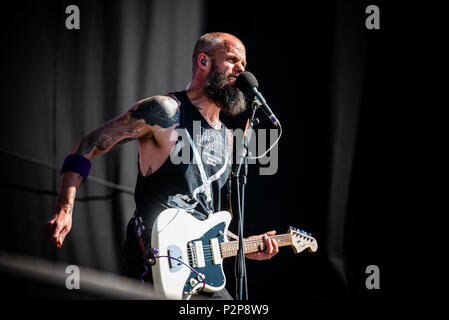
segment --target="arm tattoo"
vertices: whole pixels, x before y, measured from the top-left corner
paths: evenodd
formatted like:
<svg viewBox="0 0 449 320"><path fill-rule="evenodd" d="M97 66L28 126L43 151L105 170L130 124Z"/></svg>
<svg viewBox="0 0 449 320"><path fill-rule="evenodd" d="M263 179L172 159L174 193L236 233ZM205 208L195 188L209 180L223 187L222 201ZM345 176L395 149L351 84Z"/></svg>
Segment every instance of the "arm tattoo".
<svg viewBox="0 0 449 320"><path fill-rule="evenodd" d="M177 103L173 99L166 96L157 96L144 101L140 104L136 110L131 111L131 117L138 120L140 119L144 119L146 123L152 126L157 125L163 128L168 128L180 122L180 115Z"/></svg>
<svg viewBox="0 0 449 320"><path fill-rule="evenodd" d="M124 143L138 138L140 129L146 124L142 123L139 123L128 114L124 117L120 117L107 122L106 124L88 135L81 140L78 147L75 152L75 153L83 155L90 153L95 146L101 153L109 149L112 150Z"/></svg>
<svg viewBox="0 0 449 320"><path fill-rule="evenodd" d="M179 124L180 115L177 102L172 98L165 96L156 96L143 101L139 104L136 109L132 109L125 115L109 121L104 125L83 138L76 149L75 153L83 155L89 154L95 147L101 152L110 151L122 144L135 139L139 138L139 131L148 125L152 126L157 125L163 128L168 128L175 124Z"/></svg>
<svg viewBox="0 0 449 320"><path fill-rule="evenodd" d="M151 163L150 165L145 176L148 176L152 174L153 172Z"/></svg>

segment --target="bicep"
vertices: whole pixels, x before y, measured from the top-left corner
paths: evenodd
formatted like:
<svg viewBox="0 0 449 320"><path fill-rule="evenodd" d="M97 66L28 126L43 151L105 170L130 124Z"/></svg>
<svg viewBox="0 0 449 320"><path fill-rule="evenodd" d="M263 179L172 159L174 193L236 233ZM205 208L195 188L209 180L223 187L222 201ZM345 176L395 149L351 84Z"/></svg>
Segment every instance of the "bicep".
<svg viewBox="0 0 449 320"><path fill-rule="evenodd" d="M178 104L173 98L166 96L155 96L138 102L120 116L107 122L103 125L80 140L72 149L72 153L76 153L91 158L99 154L107 153L123 143L133 140L144 138L152 138L156 140L159 135L168 129L176 127L179 123L179 113Z"/></svg>
<svg viewBox="0 0 449 320"><path fill-rule="evenodd" d="M137 121L144 121L151 129L151 133L155 143L160 146L170 144L168 141L171 134L180 124L180 112L179 108L180 104L178 100L173 96L156 96L142 100L135 109L131 110L131 117Z"/></svg>
<svg viewBox="0 0 449 320"><path fill-rule="evenodd" d="M72 148L71 152L79 154L91 158L99 154L107 153L115 148L119 145L132 140L138 139L150 133L150 127L141 120L133 119L131 115L132 108L118 117L107 122L100 127L84 137Z"/></svg>

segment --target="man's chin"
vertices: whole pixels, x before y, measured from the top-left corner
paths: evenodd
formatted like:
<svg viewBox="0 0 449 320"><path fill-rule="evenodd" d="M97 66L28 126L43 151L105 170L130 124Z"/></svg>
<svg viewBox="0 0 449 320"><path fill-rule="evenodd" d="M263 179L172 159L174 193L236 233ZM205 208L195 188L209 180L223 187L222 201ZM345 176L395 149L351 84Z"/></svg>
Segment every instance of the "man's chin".
<svg viewBox="0 0 449 320"><path fill-rule="evenodd" d="M241 91L235 86L236 79L232 77L221 77L218 75L210 77L209 81L207 81L205 86L206 92L210 99L216 103L221 109L224 113L235 116L243 112L246 108L246 101L245 97Z"/></svg>
<svg viewBox="0 0 449 320"><path fill-rule="evenodd" d="M233 116L240 114L245 111L247 106L246 101L245 99L238 99L238 101L234 101L234 102L225 106L221 106L221 109L225 114Z"/></svg>

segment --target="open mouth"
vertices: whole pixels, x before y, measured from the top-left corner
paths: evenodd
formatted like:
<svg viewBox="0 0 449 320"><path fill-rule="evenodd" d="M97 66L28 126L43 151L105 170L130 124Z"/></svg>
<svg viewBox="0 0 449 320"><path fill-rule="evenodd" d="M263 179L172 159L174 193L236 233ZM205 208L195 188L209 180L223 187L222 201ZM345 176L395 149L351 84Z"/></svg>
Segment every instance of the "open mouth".
<svg viewBox="0 0 449 320"><path fill-rule="evenodd" d="M236 80L237 77L236 76L232 76L232 75L228 77L229 82L232 84L234 84Z"/></svg>

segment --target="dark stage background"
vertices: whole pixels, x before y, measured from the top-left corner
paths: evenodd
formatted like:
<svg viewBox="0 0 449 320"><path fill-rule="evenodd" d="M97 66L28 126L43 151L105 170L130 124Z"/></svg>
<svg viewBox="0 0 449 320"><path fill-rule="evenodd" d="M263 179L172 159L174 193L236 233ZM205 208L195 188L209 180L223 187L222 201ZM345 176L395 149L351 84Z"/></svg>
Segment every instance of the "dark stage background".
<svg viewBox="0 0 449 320"><path fill-rule="evenodd" d="M326 301L345 297L380 298L397 295L392 280L395 276L387 248L394 238L389 221L397 213L394 201L397 177L392 173L397 165L391 145L394 138L391 110L400 106L392 92L399 75L399 67L393 68L401 56L394 50L401 42L394 34L402 32L393 21L397 10L383 2L347 1L305 2L283 1L246 1L227 3L219 1L78 1L22 1L3 10L1 19L3 84L0 153L2 168L0 175L1 208L0 249L3 253L17 254L114 273L118 273L126 224L134 209L132 193L137 173L137 149L134 141L94 160L91 175L104 180L89 180L80 187L75 205L72 230L61 249L52 248L45 239L43 229L52 212L59 186L59 174L57 168L77 140L142 98L185 88L191 76L191 53L195 42L201 34L213 31L230 32L246 44L248 68L259 79L259 88L282 123L284 131L278 150L278 169L275 175L258 175L260 164L250 166L248 178L245 235L259 234L272 229L284 234L291 225L312 233L319 243L318 252L295 255L290 248L283 248L273 260L259 262L247 260L249 298L274 300L299 299ZM370 4L378 4L381 14L381 30L367 30L365 8ZM67 30L65 9L71 3L80 7L81 21L80 30ZM380 290L368 290L365 286L367 265L377 265L380 270ZM227 259L226 270L229 290L234 296L235 284L232 259ZM244 128L247 113L234 118L223 118L229 128ZM271 128L264 115L259 114L261 128ZM119 189L107 186L105 181L126 187ZM34 297L17 289L16 294ZM236 232L235 218L231 229Z"/></svg>

